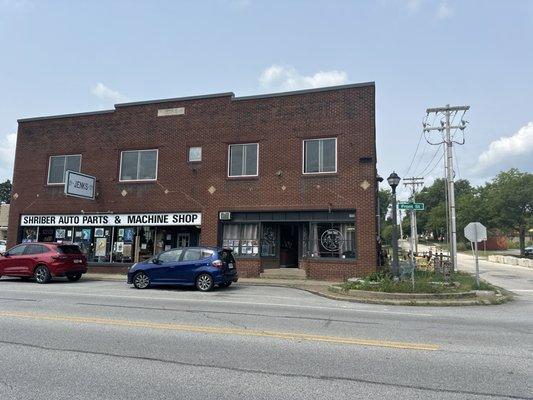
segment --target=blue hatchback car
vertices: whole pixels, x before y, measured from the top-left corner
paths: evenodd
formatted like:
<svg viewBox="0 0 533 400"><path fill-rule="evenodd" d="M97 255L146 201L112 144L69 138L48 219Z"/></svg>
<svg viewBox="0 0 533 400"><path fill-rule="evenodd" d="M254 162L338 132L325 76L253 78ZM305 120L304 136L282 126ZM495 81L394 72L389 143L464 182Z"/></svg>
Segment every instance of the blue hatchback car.
<svg viewBox="0 0 533 400"><path fill-rule="evenodd" d="M144 289L152 285L194 285L199 291L209 291L216 285L220 287L227 287L238 280L237 266L231 250L213 247L184 247L167 250L148 260L134 264L128 271L128 284L132 284L138 289Z"/></svg>

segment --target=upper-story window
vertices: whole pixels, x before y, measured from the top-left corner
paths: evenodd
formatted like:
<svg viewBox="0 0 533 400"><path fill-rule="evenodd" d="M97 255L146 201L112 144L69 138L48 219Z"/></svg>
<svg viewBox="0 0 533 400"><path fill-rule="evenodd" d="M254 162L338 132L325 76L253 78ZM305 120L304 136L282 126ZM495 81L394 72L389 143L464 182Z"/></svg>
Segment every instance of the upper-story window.
<svg viewBox="0 0 533 400"><path fill-rule="evenodd" d="M189 152L188 161L191 162L197 162L202 161L202 147L191 147L189 148Z"/></svg>
<svg viewBox="0 0 533 400"><path fill-rule="evenodd" d="M158 149L152 149L150 150L143 150L123 151L121 152L120 173L120 181L132 181L157 180Z"/></svg>
<svg viewBox="0 0 533 400"><path fill-rule="evenodd" d="M58 156L51 156L49 160L48 180L47 183L50 184L64 184L65 178L65 172L69 170L77 172L80 172L81 164L81 155L62 155Z"/></svg>
<svg viewBox="0 0 533 400"><path fill-rule="evenodd" d="M233 144L229 146L229 169L228 174L230 177L249 176L258 176L258 158L259 154L258 149L258 143L253 143L251 144Z"/></svg>
<svg viewBox="0 0 533 400"><path fill-rule="evenodd" d="M303 173L332 173L337 172L337 138L326 138L324 139L318 139L304 140L304 160Z"/></svg>

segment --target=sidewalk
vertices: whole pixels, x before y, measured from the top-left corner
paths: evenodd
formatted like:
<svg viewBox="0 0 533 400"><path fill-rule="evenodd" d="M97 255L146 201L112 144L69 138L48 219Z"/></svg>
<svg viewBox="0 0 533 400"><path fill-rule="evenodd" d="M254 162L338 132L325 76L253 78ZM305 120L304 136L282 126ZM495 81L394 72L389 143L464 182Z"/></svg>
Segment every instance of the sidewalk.
<svg viewBox="0 0 533 400"><path fill-rule="evenodd" d="M332 294L328 290L329 286L340 283L341 282L335 282L312 280L284 279L251 278L250 278L239 278L238 284L248 285L265 286L286 287L304 290L328 297ZM95 280L109 281L126 282L126 274L88 273L84 275L84 279Z"/></svg>

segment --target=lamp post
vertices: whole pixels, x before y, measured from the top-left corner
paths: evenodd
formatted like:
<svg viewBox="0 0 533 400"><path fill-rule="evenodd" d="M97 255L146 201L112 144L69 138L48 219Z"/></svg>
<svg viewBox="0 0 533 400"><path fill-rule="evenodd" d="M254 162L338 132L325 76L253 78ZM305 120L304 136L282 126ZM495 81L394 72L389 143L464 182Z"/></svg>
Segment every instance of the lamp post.
<svg viewBox="0 0 533 400"><path fill-rule="evenodd" d="M396 189L399 183L401 178L393 171L387 179L388 182L392 189L392 204L393 220L392 241L393 253L392 270L394 278L399 276L399 268L398 249L397 212Z"/></svg>

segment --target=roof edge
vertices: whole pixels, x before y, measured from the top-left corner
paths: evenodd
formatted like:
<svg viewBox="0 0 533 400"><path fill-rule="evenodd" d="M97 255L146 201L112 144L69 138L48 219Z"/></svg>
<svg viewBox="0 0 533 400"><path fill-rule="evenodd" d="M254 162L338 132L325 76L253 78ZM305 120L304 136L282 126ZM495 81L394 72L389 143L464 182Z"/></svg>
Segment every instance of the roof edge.
<svg viewBox="0 0 533 400"><path fill-rule="evenodd" d="M370 82L357 83L316 88L274 93L245 96L237 97L233 98L234 101L245 100L268 98L274 97L278 97L320 92L340 90L360 87L375 86L375 81L368 81Z"/></svg>
<svg viewBox="0 0 533 400"><path fill-rule="evenodd" d="M186 101L200 99L205 99L223 97L233 97L236 95L232 92L225 92L221 93L202 95L198 95L182 97L175 98L161 99L133 102L115 104L115 108L144 105L155 104L170 102Z"/></svg>
<svg viewBox="0 0 533 400"><path fill-rule="evenodd" d="M64 114L48 116L36 117L25 118L19 119L17 121L18 123L35 121L53 119L65 118L83 116L106 114L114 113L116 111L114 110L104 110L100 111L84 112L78 113Z"/></svg>

